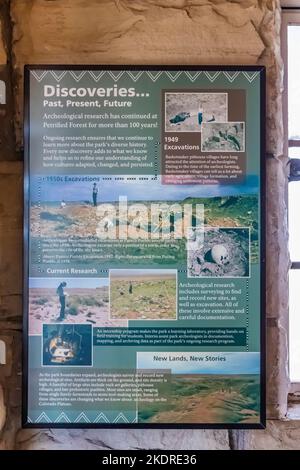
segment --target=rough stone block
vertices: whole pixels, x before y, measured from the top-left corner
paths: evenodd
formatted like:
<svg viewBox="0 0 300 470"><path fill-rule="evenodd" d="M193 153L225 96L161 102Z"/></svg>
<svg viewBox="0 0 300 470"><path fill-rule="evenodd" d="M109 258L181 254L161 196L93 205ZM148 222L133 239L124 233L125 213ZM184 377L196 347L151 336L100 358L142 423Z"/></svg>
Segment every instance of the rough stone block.
<svg viewBox="0 0 300 470"><path fill-rule="evenodd" d="M283 129L282 108L283 70L283 62L281 56L281 46L280 35L281 19L280 0L265 1L265 13L263 19L260 24L256 26L260 36L266 46L259 60L259 63L266 66L267 70L267 119L266 124L267 138L266 143L268 152L273 154L277 157L283 153Z"/></svg>
<svg viewBox="0 0 300 470"><path fill-rule="evenodd" d="M15 384L15 386L11 386L8 393L8 398L9 406L14 408L18 408L20 412L21 411L22 395L22 390L19 384Z"/></svg>
<svg viewBox="0 0 300 470"><path fill-rule="evenodd" d="M19 429L21 425L20 414L20 410L11 408L7 410L7 416L5 426L0 439L0 450L15 450L15 438L17 430Z"/></svg>
<svg viewBox="0 0 300 470"><path fill-rule="evenodd" d="M251 432L251 439L248 449L255 450L299 450L300 434L300 421L269 421L266 430L261 431L259 430Z"/></svg>
<svg viewBox="0 0 300 470"><path fill-rule="evenodd" d="M22 205L23 197L23 184L22 165L14 163L10 165L7 162L5 170L8 170L11 165L11 173L4 171L4 164L0 165L0 227L7 228L22 228L23 204Z"/></svg>
<svg viewBox="0 0 300 470"><path fill-rule="evenodd" d="M267 237L266 251L267 285L267 315L271 317L287 317L288 307L288 273L290 264L287 241L288 239L288 230L287 207L286 197L287 193L287 168L286 161L274 158L267 158L267 209L266 213Z"/></svg>
<svg viewBox="0 0 300 470"><path fill-rule="evenodd" d="M288 375L288 330L279 323L267 327L267 369L266 373L267 379L267 417L270 419L281 419L286 416L287 408L287 395L289 382Z"/></svg>
<svg viewBox="0 0 300 470"><path fill-rule="evenodd" d="M0 384L0 434L3 429L5 424L6 418L6 409L4 401L4 394L2 386Z"/></svg>
<svg viewBox="0 0 300 470"><path fill-rule="evenodd" d="M12 375L13 363L13 353L12 349L13 341L13 336L9 336L5 334L3 334L3 330L0 322L0 333L1 331L0 338L3 342L4 341L6 348L6 364L4 365L0 365L0 385L1 383L6 386L7 386L7 377L9 377Z"/></svg>
<svg viewBox="0 0 300 470"><path fill-rule="evenodd" d="M3 40L3 26L1 20L0 21L0 65L5 65L7 62L7 57L5 48Z"/></svg>
<svg viewBox="0 0 300 470"><path fill-rule="evenodd" d="M21 294L17 295L8 295L0 296L0 324L3 329L9 329L7 328L16 329L20 329L22 322L22 298Z"/></svg>
<svg viewBox="0 0 300 470"><path fill-rule="evenodd" d="M11 70L10 65L2 66L0 63L0 166L3 161L14 161L21 157L17 152L16 149L14 134L14 106L12 93L11 74ZM3 6L3 2L0 2L0 18ZM5 5L8 6L8 2L5 0Z"/></svg>
<svg viewBox="0 0 300 470"><path fill-rule="evenodd" d="M22 236L23 234L21 229L11 229L0 226L0 296L15 295L21 294L22 290Z"/></svg>
<svg viewBox="0 0 300 470"><path fill-rule="evenodd" d="M17 436L17 449L21 450L25 449L28 450L33 449L38 450L80 449L98 450L121 449L133 450L140 449L196 450L198 449L215 450L229 450L228 431L202 430L158 430L144 429L142 430L57 430L55 432L48 430L33 431L27 430L21 430Z"/></svg>
<svg viewBox="0 0 300 470"><path fill-rule="evenodd" d="M27 63L58 63L65 64L88 63L111 64L229 64L256 63L263 52L265 47L252 20L254 8L250 1L249 8L222 0L216 6L214 2L193 1L191 9L188 1L170 2L140 0L140 1L125 0L118 2L111 0L103 2L92 0L88 2L63 0L51 2L44 0L32 0L29 9L27 0L12 0L11 13L14 25L13 32L14 58L18 79L16 108L17 112L17 134L19 146L21 144L23 72L23 66ZM229 13L232 8L235 14Z"/></svg>

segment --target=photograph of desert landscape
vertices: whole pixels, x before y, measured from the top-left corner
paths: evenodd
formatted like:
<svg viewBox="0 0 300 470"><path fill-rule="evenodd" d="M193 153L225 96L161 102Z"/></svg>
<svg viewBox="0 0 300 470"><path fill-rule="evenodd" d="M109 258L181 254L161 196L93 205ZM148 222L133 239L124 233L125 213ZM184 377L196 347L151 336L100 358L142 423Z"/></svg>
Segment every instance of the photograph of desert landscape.
<svg viewBox="0 0 300 470"><path fill-rule="evenodd" d="M31 231L34 237L38 234L42 237L65 237L69 236L86 237L96 236L97 225L100 219L97 215L97 208L96 208L87 202L82 201L78 202L73 201L69 201L62 206L60 202L49 202L45 201L40 204L32 204L30 209Z"/></svg>
<svg viewBox="0 0 300 470"><path fill-rule="evenodd" d="M202 124L206 122L222 122L227 121L228 111L228 97L227 93L189 93L191 92L179 93L165 93L165 132L201 132Z"/></svg>
<svg viewBox="0 0 300 470"><path fill-rule="evenodd" d="M212 375L172 374L167 384L159 385L159 394L168 398L166 402L139 402L138 421L144 423L259 423L260 394L259 375Z"/></svg>
<svg viewBox="0 0 300 470"><path fill-rule="evenodd" d="M126 224L129 238L133 235L140 236L139 247L133 247L129 244L115 243L111 251L113 256L106 265L120 267L119 259L126 254L135 258L135 264L145 265L145 256L149 267L154 267L160 264L164 267L163 255L169 255L173 267L186 264L186 257L185 240L181 239L172 240L172 215L168 220L164 217L155 224L151 224L151 204L167 204L171 205L178 204L182 206L204 204L204 224L217 227L249 227L251 239L251 262L258 262L258 199L255 193L258 183L257 178L250 177L241 184L219 186L214 190L217 194L211 198L211 187L195 185L164 185L165 200L161 200L162 186L159 178L147 186L147 191L142 191L141 186L145 182L131 181L115 181L113 187L111 182L101 181L98 185L99 190L97 207L93 206L91 196L91 184L66 183L63 187L59 182L47 183L42 187L41 200L38 193L34 196L30 211L30 221L32 240L45 237L56 239L68 237L72 237L74 245L83 238L92 237L97 241L95 259L102 258L105 265L105 255L107 251L107 240L97 237L97 228L100 223L109 242L115 235L119 224ZM148 243L144 244L143 240L150 241L152 232L166 234L167 230L170 234L171 243L167 240L155 240L155 260L148 256L154 251ZM98 207L100 203L110 204L114 209L116 217L115 223L110 223L109 218L105 213L99 215ZM126 196L128 201L128 215L120 214L118 200L121 195ZM141 203L146 207L146 211L131 210L131 206ZM88 260L83 259L78 262L85 265L89 264ZM191 221L195 224L195 218Z"/></svg>
<svg viewBox="0 0 300 470"><path fill-rule="evenodd" d="M155 380L155 386L158 399L138 401L138 421L142 423L234 423L257 423L260 419L260 354L255 352L227 352L223 353L213 352L137 352L137 367L146 377L148 370L150 382L154 370L163 375L165 380Z"/></svg>
<svg viewBox="0 0 300 470"><path fill-rule="evenodd" d="M110 270L110 313L111 319L160 320L176 320L177 314L177 271L168 269L150 269L146 270L132 269L126 270Z"/></svg>
<svg viewBox="0 0 300 470"><path fill-rule="evenodd" d="M93 326L127 326L127 321L112 321L109 317L109 302L108 279L76 278L65 279L45 278L30 278L29 295L29 334L34 335L40 335L42 332L42 327L43 323L82 324L89 324Z"/></svg>

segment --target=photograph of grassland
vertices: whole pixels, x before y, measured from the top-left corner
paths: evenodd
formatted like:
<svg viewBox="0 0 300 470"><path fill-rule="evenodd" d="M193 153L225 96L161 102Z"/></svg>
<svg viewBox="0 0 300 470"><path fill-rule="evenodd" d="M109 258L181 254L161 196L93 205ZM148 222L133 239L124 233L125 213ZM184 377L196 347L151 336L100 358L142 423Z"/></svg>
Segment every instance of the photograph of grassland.
<svg viewBox="0 0 300 470"><path fill-rule="evenodd" d="M236 424L247 423L259 423L260 395L259 375L255 374L226 375L172 374L167 383L158 385L159 395L166 398L166 401L154 402L145 402L139 401L138 408L138 423L182 423L213 423L221 424L232 423Z"/></svg>
<svg viewBox="0 0 300 470"><path fill-rule="evenodd" d="M109 302L108 279L94 279L84 278L64 279L42 278L31 278L29 290L29 334L38 335L42 333L42 323L82 324L89 324L93 326L127 326L127 322L121 321L112 321L109 317Z"/></svg>
<svg viewBox="0 0 300 470"><path fill-rule="evenodd" d="M110 316L113 320L117 319L156 320L175 320L177 315L177 271L164 269L160 270L149 269L147 270L131 269L133 270L110 270Z"/></svg>

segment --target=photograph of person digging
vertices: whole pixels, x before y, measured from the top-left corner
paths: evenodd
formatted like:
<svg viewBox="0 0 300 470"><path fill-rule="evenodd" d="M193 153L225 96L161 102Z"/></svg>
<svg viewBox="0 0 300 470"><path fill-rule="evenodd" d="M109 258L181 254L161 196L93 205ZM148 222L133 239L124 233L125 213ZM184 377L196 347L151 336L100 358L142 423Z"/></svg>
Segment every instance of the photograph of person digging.
<svg viewBox="0 0 300 470"><path fill-rule="evenodd" d="M113 320L117 319L148 320L176 320L177 288L177 271L169 269L147 269L145 270L134 269L130 270L110 270L110 318Z"/></svg>
<svg viewBox="0 0 300 470"><path fill-rule="evenodd" d="M67 324L89 324L93 326L127 326L127 321L113 321L109 319L108 278L100 279L82 278L58 279L30 278L29 301L29 334L34 335L38 335L42 334L42 328L43 324L54 324L58 323Z"/></svg>
<svg viewBox="0 0 300 470"><path fill-rule="evenodd" d="M202 131L202 152L245 152L245 123L241 122L225 122L223 123L204 123Z"/></svg>
<svg viewBox="0 0 300 470"><path fill-rule="evenodd" d="M183 93L176 92L172 93L165 93L165 132L201 132L203 124L209 122L226 122L228 115L228 97L227 93L197 93L187 92Z"/></svg>

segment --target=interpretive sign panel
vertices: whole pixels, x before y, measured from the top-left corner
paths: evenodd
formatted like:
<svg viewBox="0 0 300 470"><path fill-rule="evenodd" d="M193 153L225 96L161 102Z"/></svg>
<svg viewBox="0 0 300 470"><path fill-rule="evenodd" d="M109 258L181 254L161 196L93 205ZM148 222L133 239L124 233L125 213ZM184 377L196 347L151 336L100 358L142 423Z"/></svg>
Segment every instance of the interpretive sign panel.
<svg viewBox="0 0 300 470"><path fill-rule="evenodd" d="M225 427L258 428L265 424L264 313L264 104L265 72L263 67L65 66L25 66L25 183L24 360L23 425L30 427L102 427L106 426L181 427Z"/></svg>

